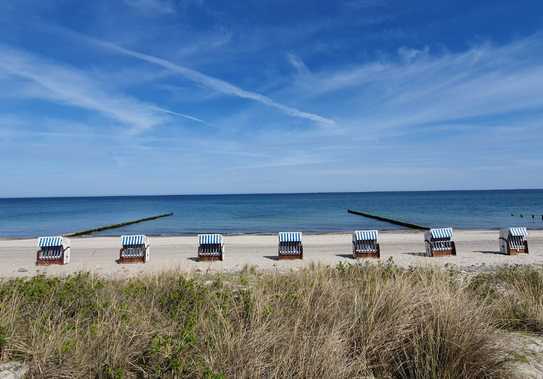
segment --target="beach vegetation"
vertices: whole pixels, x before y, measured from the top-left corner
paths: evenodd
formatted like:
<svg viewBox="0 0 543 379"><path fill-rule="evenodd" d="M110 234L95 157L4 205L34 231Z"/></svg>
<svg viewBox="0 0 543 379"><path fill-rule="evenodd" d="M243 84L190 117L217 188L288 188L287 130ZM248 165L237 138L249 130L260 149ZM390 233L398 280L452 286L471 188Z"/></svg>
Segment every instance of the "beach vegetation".
<svg viewBox="0 0 543 379"><path fill-rule="evenodd" d="M460 271L423 268L400 269L391 262L380 264L343 264L333 268L316 265L296 272L260 272L250 269L230 274L184 274L174 272L120 279L108 279L85 273L58 278L41 276L0 281L0 357L1 361L20 360L29 364L31 377L195 377L216 378L239 377L275 377L502 378L511 377L511 365L520 355L503 342L503 335L511 330L540 331L542 270L534 268L508 268L467 278Z"/></svg>
<svg viewBox="0 0 543 379"><path fill-rule="evenodd" d="M543 334L543 270L538 266L517 266L501 267L490 273L480 273L471 281L470 288L488 308L495 320L499 323L500 327L523 332L533 332L539 334Z"/></svg>

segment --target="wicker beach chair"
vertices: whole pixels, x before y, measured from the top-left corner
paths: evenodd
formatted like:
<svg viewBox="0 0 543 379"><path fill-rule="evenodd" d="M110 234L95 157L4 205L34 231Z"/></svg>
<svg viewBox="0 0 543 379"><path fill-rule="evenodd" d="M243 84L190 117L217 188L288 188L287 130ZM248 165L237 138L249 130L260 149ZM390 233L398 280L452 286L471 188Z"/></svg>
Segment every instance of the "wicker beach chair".
<svg viewBox="0 0 543 379"><path fill-rule="evenodd" d="M150 257L150 245L149 238L144 235L122 235L121 238L121 246L118 263L145 263L149 261Z"/></svg>
<svg viewBox="0 0 543 379"><path fill-rule="evenodd" d="M425 241L426 255L431 257L442 256L456 255L456 248L455 243L453 240L453 228L433 228L425 232Z"/></svg>
<svg viewBox="0 0 543 379"><path fill-rule="evenodd" d="M378 242L378 230L365 230L363 231L354 231L352 237L352 244L353 258L363 258L367 257L380 258L380 246Z"/></svg>
<svg viewBox="0 0 543 379"><path fill-rule="evenodd" d="M218 260L222 261L224 253L224 237L220 234L198 234L198 257L200 261L207 261Z"/></svg>
<svg viewBox="0 0 543 379"><path fill-rule="evenodd" d="M526 227L512 227L510 228L500 230L500 235L499 239L500 247L500 252L507 255L515 255L521 253L529 254L528 241L527 242L528 233Z"/></svg>
<svg viewBox="0 0 543 379"><path fill-rule="evenodd" d="M70 251L71 251L69 239L61 236L38 237L38 245L39 249L36 256L36 265L49 265L56 264L63 265L69 263L70 259Z"/></svg>
<svg viewBox="0 0 543 379"><path fill-rule="evenodd" d="M302 232L279 232L278 235L278 259L303 259L303 251Z"/></svg>

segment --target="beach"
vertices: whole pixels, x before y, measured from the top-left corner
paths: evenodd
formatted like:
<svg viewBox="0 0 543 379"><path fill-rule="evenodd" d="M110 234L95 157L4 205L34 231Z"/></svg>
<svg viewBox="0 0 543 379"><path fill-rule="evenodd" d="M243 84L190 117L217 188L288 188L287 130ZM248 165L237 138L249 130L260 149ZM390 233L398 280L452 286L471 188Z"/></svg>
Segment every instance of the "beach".
<svg viewBox="0 0 543 379"><path fill-rule="evenodd" d="M151 255L150 262L143 264L117 264L115 260L119 257L120 237L103 237L71 238L71 261L68 265L36 266L36 239L0 239L0 277L7 278L32 276L40 273L50 275L64 275L81 271L87 271L106 277L126 277L147 273L151 274L166 271L197 272L235 272L250 266L262 271L285 271L298 269L313 264L318 264L334 266L340 263L351 264L356 262L351 256L351 234L343 233L332 233L328 234L305 234L303 238L304 244L304 260L277 260L277 235L241 235L225 236L225 257L223 262L198 262L197 257L197 236L151 237ZM543 264L543 230L529 230L530 255L505 256L499 253L497 230L455 230L454 238L457 246L457 256L441 257L424 257L424 243L423 232L405 231L386 231L380 233L381 259L364 259L370 262L385 262L391 260L400 267L436 265L441 267L455 266L462 270L475 271L483 271L501 265L516 265Z"/></svg>

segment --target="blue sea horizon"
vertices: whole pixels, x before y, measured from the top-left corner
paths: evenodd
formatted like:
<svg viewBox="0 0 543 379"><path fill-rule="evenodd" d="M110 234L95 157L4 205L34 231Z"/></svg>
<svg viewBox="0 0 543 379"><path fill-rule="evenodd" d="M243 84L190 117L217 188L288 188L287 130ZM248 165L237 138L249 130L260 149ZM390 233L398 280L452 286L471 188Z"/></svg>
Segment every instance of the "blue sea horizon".
<svg viewBox="0 0 543 379"><path fill-rule="evenodd" d="M0 198L0 237L5 238L35 237L41 235L63 234L165 213L174 212L174 216L96 233L103 236L117 236L122 234L141 233L152 235L191 235L204 232L217 232L227 234L268 234L286 230L294 230L309 233L349 232L355 229L397 230L401 227L346 213L348 209L359 210L431 227L446 226L465 229L494 229L510 226L522 225L532 229L543 229L543 189L523 190L471 190L320 193L167 195L26 198Z"/></svg>

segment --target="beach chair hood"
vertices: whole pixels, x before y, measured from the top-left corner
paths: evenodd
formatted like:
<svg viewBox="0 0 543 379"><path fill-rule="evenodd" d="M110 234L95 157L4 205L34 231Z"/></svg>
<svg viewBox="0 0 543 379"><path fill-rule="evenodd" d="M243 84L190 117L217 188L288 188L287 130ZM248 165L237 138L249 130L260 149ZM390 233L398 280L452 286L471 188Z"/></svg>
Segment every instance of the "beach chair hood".
<svg viewBox="0 0 543 379"><path fill-rule="evenodd" d="M434 239L452 239L453 235L453 229L451 228L433 228L431 229L430 230L430 234L433 240Z"/></svg>
<svg viewBox="0 0 543 379"><path fill-rule="evenodd" d="M510 228L509 229L509 234L514 237L527 237L528 233L526 227L512 227Z"/></svg>
<svg viewBox="0 0 543 379"><path fill-rule="evenodd" d="M69 241L67 239L61 236L48 236L46 237L39 237L38 240L38 245L40 248L47 247L54 247L63 246L66 242L68 245Z"/></svg>
<svg viewBox="0 0 543 379"><path fill-rule="evenodd" d="M302 233L300 232L279 232L278 235L278 239L280 243L284 243L297 242L301 243L302 241Z"/></svg>
<svg viewBox="0 0 543 379"><path fill-rule="evenodd" d="M222 245L224 240L223 241L223 236L220 234L199 234L198 237L198 243L201 245L214 245L218 244Z"/></svg>
<svg viewBox="0 0 543 379"><path fill-rule="evenodd" d="M355 231L353 234L353 241L376 241L378 238L378 231L376 230L366 230L362 231Z"/></svg>
<svg viewBox="0 0 543 379"><path fill-rule="evenodd" d="M148 240L146 236L144 235L124 235L122 236L121 237L121 244L124 246L147 245L148 244Z"/></svg>

